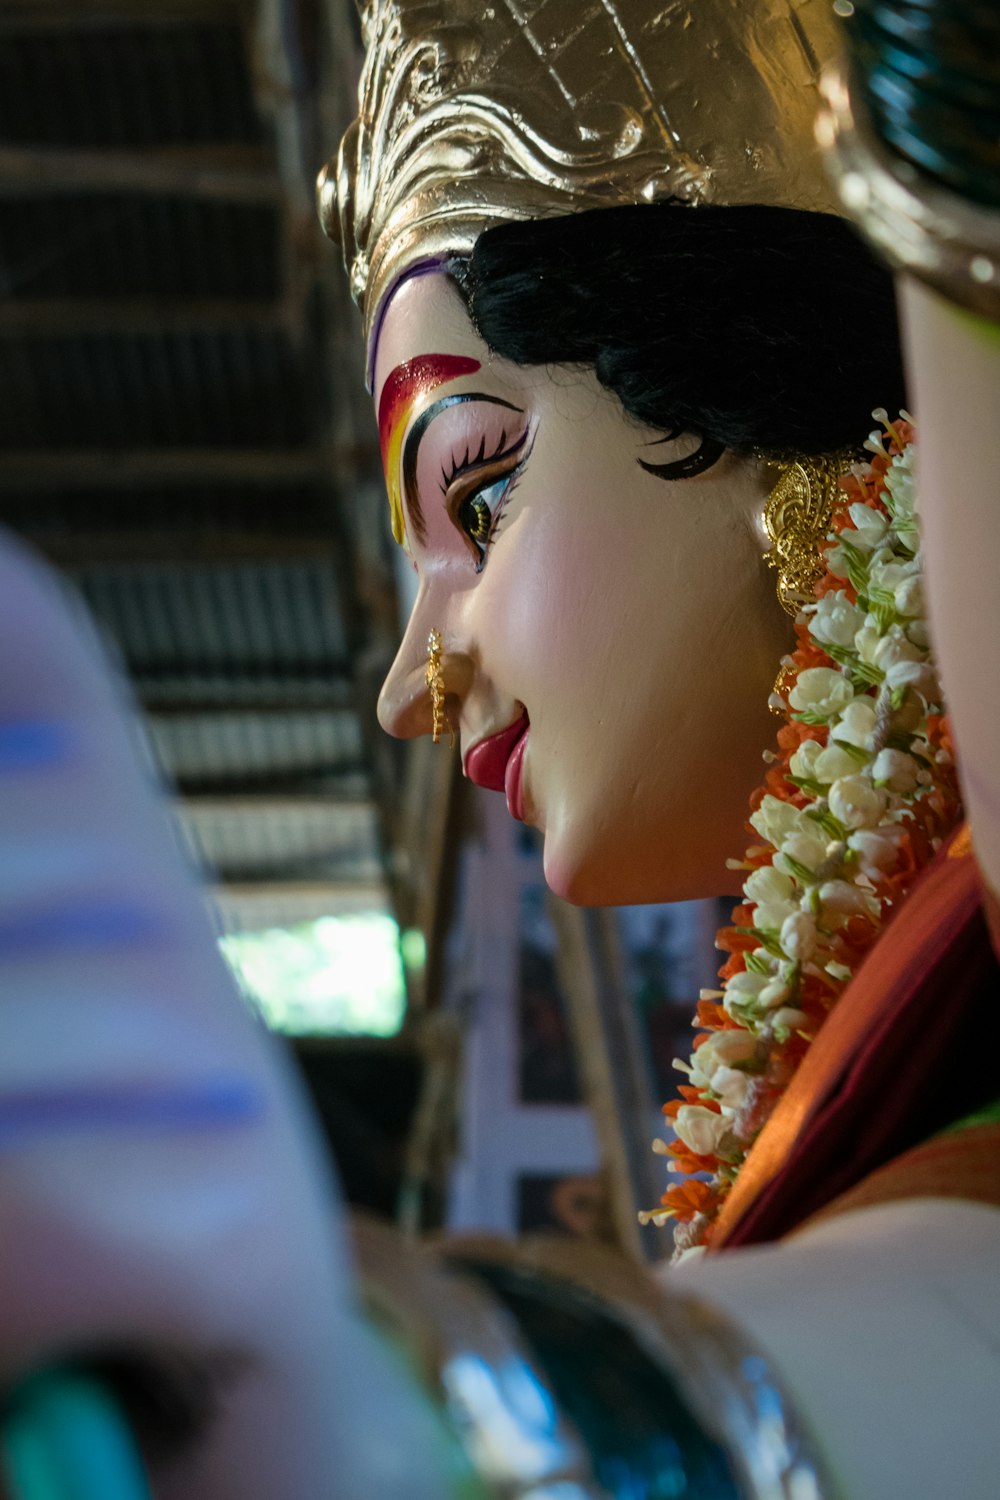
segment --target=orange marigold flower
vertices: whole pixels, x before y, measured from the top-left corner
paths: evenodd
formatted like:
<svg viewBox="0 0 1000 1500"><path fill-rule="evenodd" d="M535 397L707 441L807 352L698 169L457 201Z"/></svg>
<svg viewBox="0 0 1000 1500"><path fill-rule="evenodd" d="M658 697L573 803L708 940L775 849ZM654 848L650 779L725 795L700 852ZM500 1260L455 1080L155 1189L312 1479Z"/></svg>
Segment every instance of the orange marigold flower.
<svg viewBox="0 0 1000 1500"><path fill-rule="evenodd" d="M738 1026L722 1005L717 1002L709 1000L701 1000L697 1003L695 1024L717 1030L727 1029Z"/></svg>
<svg viewBox="0 0 1000 1500"><path fill-rule="evenodd" d="M697 1180L675 1184L667 1189L660 1201L680 1223L689 1222L698 1214L710 1212L718 1200L718 1194L708 1183Z"/></svg>
<svg viewBox="0 0 1000 1500"><path fill-rule="evenodd" d="M711 1172L716 1170L718 1163L714 1156L697 1154L678 1140L669 1145L668 1153L683 1171L691 1175L703 1172Z"/></svg>

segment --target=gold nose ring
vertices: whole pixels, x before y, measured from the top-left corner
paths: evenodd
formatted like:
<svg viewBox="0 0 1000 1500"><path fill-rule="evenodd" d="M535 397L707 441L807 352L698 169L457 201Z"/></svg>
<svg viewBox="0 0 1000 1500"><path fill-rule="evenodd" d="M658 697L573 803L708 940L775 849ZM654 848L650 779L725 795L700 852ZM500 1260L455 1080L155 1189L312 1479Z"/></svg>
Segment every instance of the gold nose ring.
<svg viewBox="0 0 1000 1500"><path fill-rule="evenodd" d="M432 742L436 744L440 743L445 721L445 685L443 668L441 663L442 639L439 630L431 629L428 639L428 659L425 671L425 681L430 693L432 705Z"/></svg>

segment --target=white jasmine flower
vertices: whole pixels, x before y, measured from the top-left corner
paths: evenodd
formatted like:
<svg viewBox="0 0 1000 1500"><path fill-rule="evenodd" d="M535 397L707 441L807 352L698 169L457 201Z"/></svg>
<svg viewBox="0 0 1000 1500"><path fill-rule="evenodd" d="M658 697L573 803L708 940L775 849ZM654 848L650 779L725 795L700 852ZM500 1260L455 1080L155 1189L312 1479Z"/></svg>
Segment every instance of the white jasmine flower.
<svg viewBox="0 0 1000 1500"><path fill-rule="evenodd" d="M781 977L770 980L759 993L758 1002L763 1009L770 1010L782 1004L791 994L791 988Z"/></svg>
<svg viewBox="0 0 1000 1500"><path fill-rule="evenodd" d="M837 744L829 744L816 759L814 773L815 779L825 784L829 784L842 777L852 775L858 768L857 761L851 753Z"/></svg>
<svg viewBox="0 0 1000 1500"><path fill-rule="evenodd" d="M784 1006L775 1012L772 1018L772 1024L776 1032L792 1032L801 1028L808 1020L807 1014L798 1008Z"/></svg>
<svg viewBox="0 0 1000 1500"><path fill-rule="evenodd" d="M863 446L868 451L886 458L890 456L884 444L883 433L878 429L874 429L868 436ZM872 414L877 420L881 420L885 414L883 407L874 410Z"/></svg>
<svg viewBox="0 0 1000 1500"><path fill-rule="evenodd" d="M895 589L895 607L899 614L908 618L921 617L925 614L925 607L922 578L915 572L902 580Z"/></svg>
<svg viewBox="0 0 1000 1500"><path fill-rule="evenodd" d="M940 701L940 690L934 668L925 660L903 660L896 661L886 672L886 684L891 689L909 687L921 695L927 703L936 703Z"/></svg>
<svg viewBox="0 0 1000 1500"><path fill-rule="evenodd" d="M920 617L908 621L906 625L907 638L924 651L928 651L930 647L930 637L926 619Z"/></svg>
<svg viewBox="0 0 1000 1500"><path fill-rule="evenodd" d="M757 1043L754 1037L746 1031L727 1030L707 1034L706 1040L692 1052L690 1075L693 1086L715 1088L714 1080L720 1069L732 1070L734 1064L750 1060L756 1052Z"/></svg>
<svg viewBox="0 0 1000 1500"><path fill-rule="evenodd" d="M920 768L912 756L894 749L883 749L877 756L871 769L872 778L876 785L884 785L889 791L902 795L912 792L917 788Z"/></svg>
<svg viewBox="0 0 1000 1500"><path fill-rule="evenodd" d="M792 775L804 779L816 779L815 764L824 747L816 740L804 740L792 755L789 762L789 769Z"/></svg>
<svg viewBox="0 0 1000 1500"><path fill-rule="evenodd" d="M855 774L840 778L831 787L829 794L829 808L834 817L847 828L854 830L875 828L885 811L886 801L885 793L873 787L866 776Z"/></svg>
<svg viewBox="0 0 1000 1500"><path fill-rule="evenodd" d="M893 626L888 634L882 637L871 656L872 663L887 675L901 663L922 662L924 653L905 637L900 626Z"/></svg>
<svg viewBox="0 0 1000 1500"><path fill-rule="evenodd" d="M727 981L723 1005L731 1015L748 1008L755 1010L758 1006L760 993L770 980L770 976L747 970L736 974Z"/></svg>
<svg viewBox="0 0 1000 1500"><path fill-rule="evenodd" d="M676 1134L689 1149L700 1155L711 1155L716 1153L729 1129L729 1121L723 1116L703 1106L686 1104L681 1106L674 1123Z"/></svg>
<svg viewBox="0 0 1000 1500"><path fill-rule="evenodd" d="M744 895L754 906L754 925L760 929L779 930L786 917L799 908L792 879L772 866L753 871L744 884Z"/></svg>
<svg viewBox="0 0 1000 1500"><path fill-rule="evenodd" d="M785 837L799 829L802 825L803 815L789 803L767 793L764 798L759 809L751 816L749 821L756 831L770 844L777 848Z"/></svg>
<svg viewBox="0 0 1000 1500"><path fill-rule="evenodd" d="M864 551L873 552L884 543L889 521L880 512L861 502L855 502L848 508L853 527L845 529L842 535L855 546Z"/></svg>
<svg viewBox="0 0 1000 1500"><path fill-rule="evenodd" d="M754 925L759 929L769 932L778 932L786 918L800 908L797 900L764 903L756 906L754 913Z"/></svg>
<svg viewBox="0 0 1000 1500"><path fill-rule="evenodd" d="M876 702L871 696L863 695L854 698L843 711L831 731L831 740L842 740L864 749L871 749L877 722Z"/></svg>
<svg viewBox="0 0 1000 1500"><path fill-rule="evenodd" d="M799 962L807 961L815 952L818 942L818 936L815 918L807 912L800 911L786 919L782 926L780 938L781 946L787 956Z"/></svg>
<svg viewBox="0 0 1000 1500"><path fill-rule="evenodd" d="M727 1000L733 998L744 999L756 999L760 991L769 980L770 976L747 970L733 975L726 983L725 995Z"/></svg>
<svg viewBox="0 0 1000 1500"><path fill-rule="evenodd" d="M901 529L901 524L914 520L916 513L917 491L913 469L915 458L915 450L911 444L904 451L894 459L885 477L885 484L889 494L896 529Z"/></svg>
<svg viewBox="0 0 1000 1500"><path fill-rule="evenodd" d="M877 883L883 871L889 869L896 860L901 832L892 828L876 830L872 829L859 829L848 836L848 847L856 853L859 859L858 868L872 882Z"/></svg>
<svg viewBox="0 0 1000 1500"><path fill-rule="evenodd" d="M864 663L873 665L875 653L884 639L882 633L874 622L870 621L863 626L857 633L855 637L854 648L857 654Z"/></svg>
<svg viewBox="0 0 1000 1500"><path fill-rule="evenodd" d="M873 562L869 569L869 585L893 593L911 581L915 565L912 560L901 562L893 558Z"/></svg>
<svg viewBox="0 0 1000 1500"><path fill-rule="evenodd" d="M801 712L809 712L820 718L829 718L840 713L852 699L853 692L849 679L843 674L831 668L819 667L805 669L799 676L789 695L789 702L792 709Z"/></svg>
<svg viewBox="0 0 1000 1500"><path fill-rule="evenodd" d="M747 897L752 903L760 905L788 901L794 896L794 883L787 875L778 871L772 866L765 866L751 872L744 884L744 891Z"/></svg>
<svg viewBox="0 0 1000 1500"><path fill-rule="evenodd" d="M814 607L810 628L811 635L821 643L847 647L852 645L856 632L864 624L864 616L861 610L851 602L842 590L825 595Z"/></svg>
<svg viewBox="0 0 1000 1500"><path fill-rule="evenodd" d="M874 624L867 624L855 637L855 648L862 661L874 667L889 680L891 674L895 672L901 663L918 662L923 660L923 652L908 639L900 625L893 625L887 632L883 632Z"/></svg>
<svg viewBox="0 0 1000 1500"><path fill-rule="evenodd" d="M844 880L839 879L826 882L820 887L819 898L822 904L824 915L829 914L844 918L859 914L870 916L877 916L879 909L879 903L871 894Z"/></svg>
<svg viewBox="0 0 1000 1500"><path fill-rule="evenodd" d="M825 560L828 571L835 577L846 580L849 576L849 566L846 551L838 544L831 545L827 550Z"/></svg>
<svg viewBox="0 0 1000 1500"><path fill-rule="evenodd" d="M791 861L812 871L824 862L827 856L827 841L815 824L810 824L814 831L791 834L783 840L779 851L775 858L775 866L784 873L795 874Z"/></svg>
<svg viewBox="0 0 1000 1500"><path fill-rule="evenodd" d="M724 1115L736 1114L745 1101L750 1085L750 1079L745 1072L724 1066L717 1069L713 1077L712 1092L717 1096Z"/></svg>

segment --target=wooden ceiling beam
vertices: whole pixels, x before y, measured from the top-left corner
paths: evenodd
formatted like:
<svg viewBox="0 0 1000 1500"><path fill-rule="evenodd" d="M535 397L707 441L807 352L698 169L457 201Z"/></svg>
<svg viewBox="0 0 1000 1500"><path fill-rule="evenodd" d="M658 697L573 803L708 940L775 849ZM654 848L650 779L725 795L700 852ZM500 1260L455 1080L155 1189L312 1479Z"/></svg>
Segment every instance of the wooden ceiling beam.
<svg viewBox="0 0 1000 1500"><path fill-rule="evenodd" d="M253 0L5 0L0 16L0 35L41 31L78 31L127 25L154 27L176 24L190 25L218 21L244 21L252 12Z"/></svg>
<svg viewBox="0 0 1000 1500"><path fill-rule="evenodd" d="M0 193L7 196L58 191L127 191L159 195L173 194L240 203L280 203L285 192L270 149L255 146L213 144L181 147L113 150L15 145L0 146Z"/></svg>
<svg viewBox="0 0 1000 1500"><path fill-rule="evenodd" d="M231 796L222 791L179 799L180 810L195 819L201 816L219 815L230 818L243 817L249 819L298 817L305 812L314 820L314 826L321 828L341 823L341 815L354 816L366 825L374 810L371 798L356 795L276 794L265 792L253 795Z"/></svg>
<svg viewBox="0 0 1000 1500"><path fill-rule="evenodd" d="M162 716L182 714L228 712L243 709L258 714L283 714L313 710L337 711L354 708L353 685L345 670L306 680L287 675L279 682L273 677L265 680L218 676L212 679L198 679L192 674L166 682L161 678L154 679L140 672L132 674L133 689L146 712Z"/></svg>
<svg viewBox="0 0 1000 1500"><path fill-rule="evenodd" d="M354 898L358 905L388 912L388 907L385 886L378 882L355 880L334 881L272 880L251 883L232 881L221 882L215 889L222 898L236 902L245 901L251 905L263 904L270 898L282 901L301 901L304 905L313 904L319 907L331 897L337 899Z"/></svg>
<svg viewBox="0 0 1000 1500"><path fill-rule="evenodd" d="M240 328L293 330L297 325L297 311L286 300L165 297L120 298L56 297L0 301L0 339L29 336L143 335L189 333Z"/></svg>
<svg viewBox="0 0 1000 1500"><path fill-rule="evenodd" d="M0 493L103 488L125 488L226 482L291 483L329 479L338 473L336 456L316 448L289 449L215 448L177 449L165 448L145 450L13 450L0 453Z"/></svg>
<svg viewBox="0 0 1000 1500"><path fill-rule="evenodd" d="M291 527L283 532L238 532L231 529L203 530L170 526L167 514L158 528L134 528L112 532L79 530L52 539L33 533L29 525L18 528L52 563L65 568L113 565L124 563L144 565L198 564L293 563L330 560L333 549L332 535L313 530L297 532Z"/></svg>

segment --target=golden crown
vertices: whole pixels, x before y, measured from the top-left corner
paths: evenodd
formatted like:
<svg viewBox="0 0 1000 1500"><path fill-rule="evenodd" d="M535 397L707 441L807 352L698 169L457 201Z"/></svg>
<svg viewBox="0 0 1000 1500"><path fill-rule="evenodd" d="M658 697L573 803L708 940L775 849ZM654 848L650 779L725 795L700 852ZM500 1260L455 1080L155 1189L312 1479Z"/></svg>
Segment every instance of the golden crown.
<svg viewBox="0 0 1000 1500"><path fill-rule="evenodd" d="M319 206L324 229L342 246L354 296L364 311L367 338L384 295L405 271L421 260L469 252L480 232L492 223L665 198L691 203L760 203L836 212L813 138L820 72L837 50L837 24L831 0L370 0L361 11L367 58L359 90L359 114L319 178Z"/></svg>

